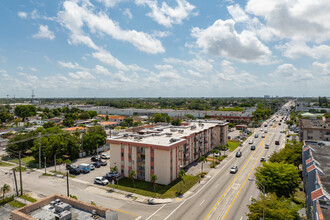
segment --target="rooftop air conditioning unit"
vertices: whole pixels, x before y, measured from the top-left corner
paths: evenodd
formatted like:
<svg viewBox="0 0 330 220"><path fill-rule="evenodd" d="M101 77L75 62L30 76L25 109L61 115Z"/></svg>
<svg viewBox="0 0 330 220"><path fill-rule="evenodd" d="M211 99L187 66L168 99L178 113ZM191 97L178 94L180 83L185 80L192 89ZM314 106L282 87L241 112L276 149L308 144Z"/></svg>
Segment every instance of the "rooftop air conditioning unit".
<svg viewBox="0 0 330 220"><path fill-rule="evenodd" d="M172 138L169 140L171 144L172 143L173 143L177 141L176 139Z"/></svg>
<svg viewBox="0 0 330 220"><path fill-rule="evenodd" d="M166 137L167 135L168 137L173 135L171 134L173 133L166 133Z"/></svg>

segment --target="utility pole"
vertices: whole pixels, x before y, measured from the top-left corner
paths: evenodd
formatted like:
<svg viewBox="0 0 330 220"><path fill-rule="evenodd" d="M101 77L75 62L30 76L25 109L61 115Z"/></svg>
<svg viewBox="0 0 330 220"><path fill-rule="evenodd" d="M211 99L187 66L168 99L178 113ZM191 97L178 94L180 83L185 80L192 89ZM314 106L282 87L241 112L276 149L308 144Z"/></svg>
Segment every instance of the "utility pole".
<svg viewBox="0 0 330 220"><path fill-rule="evenodd" d="M45 175L46 173L46 157L44 157L44 163Z"/></svg>
<svg viewBox="0 0 330 220"><path fill-rule="evenodd" d="M23 195L23 191L22 178L21 162L21 151L19 151L19 164L20 178L20 186L21 190L20 188L21 192L21 195Z"/></svg>
<svg viewBox="0 0 330 220"><path fill-rule="evenodd" d="M15 168L13 168L13 173L15 185L16 194L18 197L19 194L17 185L17 181L16 177Z"/></svg>
<svg viewBox="0 0 330 220"><path fill-rule="evenodd" d="M54 154L54 160L55 170L55 174L56 172L56 154Z"/></svg>
<svg viewBox="0 0 330 220"><path fill-rule="evenodd" d="M68 179L69 175L68 177L68 172L66 172L67 182L67 196L69 197L70 196L69 191L69 177Z"/></svg>
<svg viewBox="0 0 330 220"><path fill-rule="evenodd" d="M39 169L41 169L41 133L40 131L38 135L39 139Z"/></svg>

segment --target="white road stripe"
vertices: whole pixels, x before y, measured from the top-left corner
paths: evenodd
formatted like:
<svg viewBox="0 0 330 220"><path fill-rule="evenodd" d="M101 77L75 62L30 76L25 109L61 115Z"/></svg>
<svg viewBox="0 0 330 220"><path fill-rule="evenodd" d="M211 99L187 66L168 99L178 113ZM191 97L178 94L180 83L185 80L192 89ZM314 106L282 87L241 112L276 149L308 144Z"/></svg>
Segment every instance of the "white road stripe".
<svg viewBox="0 0 330 220"><path fill-rule="evenodd" d="M200 207L205 201L204 199L200 204Z"/></svg>
<svg viewBox="0 0 330 220"><path fill-rule="evenodd" d="M181 204L168 215L164 220L166 220L178 209L188 200L184 200Z"/></svg>
<svg viewBox="0 0 330 220"><path fill-rule="evenodd" d="M158 209L145 220L148 220L153 216L165 206L165 204Z"/></svg>
<svg viewBox="0 0 330 220"><path fill-rule="evenodd" d="M134 220L138 220L142 218L142 216L139 216L139 217Z"/></svg>

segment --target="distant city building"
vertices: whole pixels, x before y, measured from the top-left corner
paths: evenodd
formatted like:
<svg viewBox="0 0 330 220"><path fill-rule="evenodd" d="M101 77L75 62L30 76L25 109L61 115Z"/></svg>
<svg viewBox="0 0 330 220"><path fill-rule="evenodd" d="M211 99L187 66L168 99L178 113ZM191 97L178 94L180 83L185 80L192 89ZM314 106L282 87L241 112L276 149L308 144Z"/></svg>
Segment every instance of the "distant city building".
<svg viewBox="0 0 330 220"><path fill-rule="evenodd" d="M330 120L324 117L321 119L303 119L305 118L300 119L299 128L299 133L300 141L309 140L322 141L330 141Z"/></svg>
<svg viewBox="0 0 330 220"><path fill-rule="evenodd" d="M330 171L329 167L330 149L330 142L316 142L304 141L303 151L302 156L302 163L303 167L302 174L306 196L306 209L307 219L318 220L326 219L330 219L330 210L328 206L330 205Z"/></svg>
<svg viewBox="0 0 330 220"><path fill-rule="evenodd" d="M185 122L180 126L162 125L145 127L143 130L139 129L136 133L126 133L107 139L107 141L110 145L111 167L117 166L121 175L128 177L131 170L135 170L137 174L137 179L150 181L151 175L155 174L158 178L157 183L167 185L176 179L180 170L211 150L220 145L226 145L228 140L228 123L221 121L204 121Z"/></svg>
<svg viewBox="0 0 330 220"><path fill-rule="evenodd" d="M13 220L37 220L41 219L45 220L56 219L62 220L73 219L77 219L92 220L96 219L101 220L117 220L118 218L116 212L112 210L105 208L100 207L93 205L68 197L59 194L55 194L39 200L38 201L12 211L11 218Z"/></svg>
<svg viewBox="0 0 330 220"><path fill-rule="evenodd" d="M266 99L268 99L272 96L268 95L264 95L265 100Z"/></svg>

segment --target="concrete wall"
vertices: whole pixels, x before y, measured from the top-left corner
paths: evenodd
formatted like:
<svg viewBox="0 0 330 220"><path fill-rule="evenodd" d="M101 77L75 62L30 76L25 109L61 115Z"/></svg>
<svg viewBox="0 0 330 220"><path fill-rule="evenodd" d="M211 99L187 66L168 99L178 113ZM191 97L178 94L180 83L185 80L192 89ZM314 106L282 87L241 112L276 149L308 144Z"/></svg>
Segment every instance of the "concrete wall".
<svg viewBox="0 0 330 220"><path fill-rule="evenodd" d="M117 166L118 168L119 173L121 176L121 145L119 144L111 144L110 151L110 167L112 167Z"/></svg>
<svg viewBox="0 0 330 220"><path fill-rule="evenodd" d="M157 175L158 179L158 183L167 185L168 184L171 182L170 179L170 151L167 151L155 149L154 152L154 167L155 175Z"/></svg>

